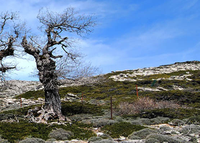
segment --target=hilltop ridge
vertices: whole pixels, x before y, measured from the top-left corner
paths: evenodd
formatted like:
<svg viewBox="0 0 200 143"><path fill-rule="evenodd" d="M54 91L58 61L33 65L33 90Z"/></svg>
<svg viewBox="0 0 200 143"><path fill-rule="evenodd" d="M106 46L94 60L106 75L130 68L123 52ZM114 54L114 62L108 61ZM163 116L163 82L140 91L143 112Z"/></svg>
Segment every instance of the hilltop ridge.
<svg viewBox="0 0 200 143"><path fill-rule="evenodd" d="M195 71L200 70L200 62L198 61L188 61L184 62L177 62L173 64L166 65L162 65L158 67L153 67L138 69L134 70L130 70L120 71L112 72L111 76L109 77L111 78L115 81L137 81L137 78L142 76L146 76L162 74L169 74L174 72L187 71L188 71L186 76L190 76L189 71Z"/></svg>

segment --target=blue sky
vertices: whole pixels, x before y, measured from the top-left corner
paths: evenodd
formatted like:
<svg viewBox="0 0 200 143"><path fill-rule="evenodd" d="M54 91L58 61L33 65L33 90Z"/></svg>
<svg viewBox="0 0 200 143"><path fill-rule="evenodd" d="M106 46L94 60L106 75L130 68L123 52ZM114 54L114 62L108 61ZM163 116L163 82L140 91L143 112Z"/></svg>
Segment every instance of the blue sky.
<svg viewBox="0 0 200 143"><path fill-rule="evenodd" d="M200 0L28 0L6 0L1 3L0 8L1 10L11 11L18 11L22 20L26 21L27 26L31 27L34 32L37 30L38 21L36 17L40 8L46 7L54 11L61 12L68 7L73 7L81 13L94 14L96 18L97 24L92 33L85 38L80 38L76 46L77 50L87 56L84 59L100 69L103 73L107 73L118 70L134 69L148 67L153 67L161 65L192 60L200 60ZM30 59L28 62L22 59L18 60L18 71L10 71L8 74L10 75L10 79L31 80L38 80L34 77L29 77L33 71L35 67L34 59Z"/></svg>

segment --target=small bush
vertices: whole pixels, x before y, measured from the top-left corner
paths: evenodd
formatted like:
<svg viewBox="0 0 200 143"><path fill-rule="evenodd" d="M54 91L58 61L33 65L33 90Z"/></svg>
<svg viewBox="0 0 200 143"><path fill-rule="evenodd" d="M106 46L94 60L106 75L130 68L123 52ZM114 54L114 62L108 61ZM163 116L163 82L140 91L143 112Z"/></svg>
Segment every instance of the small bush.
<svg viewBox="0 0 200 143"><path fill-rule="evenodd" d="M195 125L191 124L192 125L188 125L182 128L182 130L180 132L184 134L188 134L186 135L190 134L194 134L193 133L199 134L200 129L199 125Z"/></svg>
<svg viewBox="0 0 200 143"><path fill-rule="evenodd" d="M27 138L23 140L18 143L45 143L45 141L39 138Z"/></svg>
<svg viewBox="0 0 200 143"><path fill-rule="evenodd" d="M129 139L133 139L132 135L133 136L137 136L141 138L141 139L145 139L148 135L155 133L157 133L157 131L152 129L144 128L146 129L139 130L141 131L134 132L130 135L128 137Z"/></svg>
<svg viewBox="0 0 200 143"><path fill-rule="evenodd" d="M132 132L140 130L145 128L145 127L138 125L132 125L131 123L123 122L119 122L121 123L116 123L111 125L107 125L102 128L102 130L108 134L112 137L115 138L119 138L119 136L124 136L126 137L132 133Z"/></svg>
<svg viewBox="0 0 200 143"><path fill-rule="evenodd" d="M43 90L40 90L36 91L29 91L25 93L19 95L14 98L19 99L20 97L23 98L27 99L34 98L32 99L44 98L45 96L44 91Z"/></svg>
<svg viewBox="0 0 200 143"><path fill-rule="evenodd" d="M146 143L160 143L160 141L156 139L152 138L148 138L145 142Z"/></svg>
<svg viewBox="0 0 200 143"><path fill-rule="evenodd" d="M28 137L39 138L40 138L44 140L50 139L49 138L48 134L49 135L51 131L56 129L61 128L67 131L70 131L74 133L74 136L69 138L72 139L78 139L76 138L83 139L87 139L96 135L89 129L85 129L85 127L81 127L76 124L68 125L70 124L62 125L54 125L50 126L46 124L30 123L21 120L19 123L15 122L12 123L0 122L0 133L2 138L7 140L12 143L15 143Z"/></svg>
<svg viewBox="0 0 200 143"><path fill-rule="evenodd" d="M171 125L176 126L184 125L185 123L185 122L179 119L173 119L170 123Z"/></svg>
<svg viewBox="0 0 200 143"><path fill-rule="evenodd" d="M176 139L172 137L166 135L156 134L150 134L147 138L147 140L151 138L152 140L152 138L158 140L158 141L164 143L162 142L173 143L183 143L183 141L178 139Z"/></svg>
<svg viewBox="0 0 200 143"><path fill-rule="evenodd" d="M79 102L62 102L62 111L63 115L68 116L74 115L77 114L88 114L99 115L103 115L103 111L101 107L99 106L87 103L83 103L83 104Z"/></svg>
<svg viewBox="0 0 200 143"><path fill-rule="evenodd" d="M179 108L180 106L176 103L175 103L172 101L157 101L157 102L152 99L151 99L148 97L140 97L142 98L138 98L138 100L137 100L133 103L123 102L119 104L119 109L118 113L122 115L124 115L137 114L142 112L146 110L160 109L169 108Z"/></svg>
<svg viewBox="0 0 200 143"><path fill-rule="evenodd" d="M150 119L158 117L167 117L173 119L181 119L188 118L192 116L198 115L200 114L200 110L196 109L188 109L180 108L176 109L164 108L166 109L161 109L147 110L141 113L132 115L127 115L127 117L132 117L136 118L134 117L148 118Z"/></svg>
<svg viewBox="0 0 200 143"><path fill-rule="evenodd" d="M189 124L191 124L200 125L200 115L196 116L193 116L188 119L186 123Z"/></svg>

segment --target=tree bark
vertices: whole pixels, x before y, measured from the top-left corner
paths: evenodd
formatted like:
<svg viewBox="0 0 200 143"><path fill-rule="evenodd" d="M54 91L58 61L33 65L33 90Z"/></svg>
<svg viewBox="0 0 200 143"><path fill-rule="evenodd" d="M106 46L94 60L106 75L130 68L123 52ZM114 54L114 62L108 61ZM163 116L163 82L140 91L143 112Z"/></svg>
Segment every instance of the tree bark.
<svg viewBox="0 0 200 143"><path fill-rule="evenodd" d="M51 53L47 51L49 50L43 50L41 55L40 53L41 52L30 44L27 43L26 38L25 36L22 41L22 45L24 48L26 53L31 54L35 58L38 71L39 71L39 79L42 84L43 84L45 93L45 102L44 109L47 114L52 113L54 114L50 116L58 117L60 121L61 120L65 120L65 118L62 114L61 109L61 103L60 96L58 90L58 84L56 70L56 64L54 60L52 60L50 55ZM45 120L48 120L49 117L45 117L47 115L43 115L39 118L45 118Z"/></svg>
<svg viewBox="0 0 200 143"><path fill-rule="evenodd" d="M60 96L58 90L57 84L58 84L57 80L57 76L55 72L56 70L55 61L54 61L50 58L49 54L45 54L45 55L40 56L40 58L36 60L37 64L37 69L39 70L39 74L40 82L44 85L45 97L45 104L44 109L48 111L52 111L60 118L58 119L63 118L63 116L61 112L61 103Z"/></svg>

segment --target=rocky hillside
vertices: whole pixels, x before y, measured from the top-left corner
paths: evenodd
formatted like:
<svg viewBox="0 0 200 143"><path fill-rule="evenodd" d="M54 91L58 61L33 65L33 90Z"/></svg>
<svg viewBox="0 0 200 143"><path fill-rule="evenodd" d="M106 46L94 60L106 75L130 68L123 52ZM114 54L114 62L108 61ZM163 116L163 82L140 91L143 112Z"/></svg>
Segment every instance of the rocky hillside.
<svg viewBox="0 0 200 143"><path fill-rule="evenodd" d="M119 142L128 143L152 143L156 142L160 143L165 142L172 143L181 142L198 143L200 140L200 67L200 61L189 61L187 62L177 63L155 67L134 70L118 71L94 77L77 80L64 80L60 81L60 88L59 92L61 96L62 104L62 110L63 114L71 119L73 124L63 123L52 121L46 124L37 124L29 123L25 116L29 108L40 107L44 102L44 94L42 85L38 82L28 81L7 81L4 86L1 84L0 103L0 136L0 141L19 142L17 141L26 142L62 142L81 143L85 142L98 143L115 143ZM113 107L112 118L111 117L110 103L111 99Z"/></svg>
<svg viewBox="0 0 200 143"><path fill-rule="evenodd" d="M133 81L133 82L138 80L142 80L142 78L140 77L155 75L167 74L179 72L183 71L183 74L185 71L185 74L181 75L182 74L175 76L171 76L168 78L162 77L164 78L158 78L154 80L163 80L161 79L168 80L192 80L186 77L192 76L191 75L189 71L196 71L200 70L200 62L198 61L188 61L186 62L179 62L172 64L168 65L164 65L157 67L152 67L140 69L133 70L129 70L123 71L113 72L114 75L110 76L114 81Z"/></svg>

